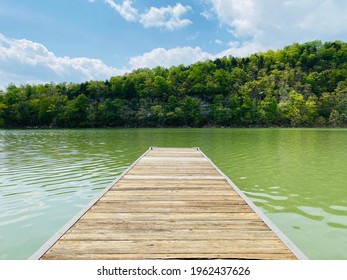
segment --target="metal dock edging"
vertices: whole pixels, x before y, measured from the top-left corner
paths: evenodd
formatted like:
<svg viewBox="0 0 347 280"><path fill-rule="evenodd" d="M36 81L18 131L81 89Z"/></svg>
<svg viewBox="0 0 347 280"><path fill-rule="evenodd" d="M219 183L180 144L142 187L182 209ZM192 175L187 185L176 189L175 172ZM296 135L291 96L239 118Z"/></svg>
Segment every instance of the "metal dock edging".
<svg viewBox="0 0 347 280"><path fill-rule="evenodd" d="M132 164L121 174L107 187L95 198L89 203L81 210L61 228L36 251L32 256L27 259L29 260L37 260L41 258L63 235L88 211L91 207L107 193L117 182L137 164L149 151L153 149L153 147L151 147L141 156Z"/></svg>
<svg viewBox="0 0 347 280"><path fill-rule="evenodd" d="M298 259L303 260L308 260L307 256L281 231L259 208L237 187L235 183L218 168L212 161L209 157L208 158L198 146L197 148L203 155L214 167L227 181L235 190L246 202L252 209L264 222L282 241L295 255Z"/></svg>

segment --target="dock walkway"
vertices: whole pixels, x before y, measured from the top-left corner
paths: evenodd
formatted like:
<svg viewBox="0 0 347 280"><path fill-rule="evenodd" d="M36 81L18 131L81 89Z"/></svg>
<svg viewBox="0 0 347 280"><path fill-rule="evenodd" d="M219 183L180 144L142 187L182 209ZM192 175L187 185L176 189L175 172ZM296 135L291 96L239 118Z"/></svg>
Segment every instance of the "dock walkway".
<svg viewBox="0 0 347 280"><path fill-rule="evenodd" d="M31 259L184 259L293 259L305 257L256 207L198 148L151 148L142 156L108 189L85 210L75 218L33 255Z"/></svg>

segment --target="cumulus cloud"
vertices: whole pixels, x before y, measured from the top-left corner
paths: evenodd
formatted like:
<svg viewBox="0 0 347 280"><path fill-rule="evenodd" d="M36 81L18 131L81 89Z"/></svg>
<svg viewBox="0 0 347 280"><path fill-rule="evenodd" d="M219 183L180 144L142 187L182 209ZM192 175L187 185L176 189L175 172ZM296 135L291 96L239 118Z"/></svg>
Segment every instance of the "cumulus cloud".
<svg viewBox="0 0 347 280"><path fill-rule="evenodd" d="M7 38L0 33L0 88L5 88L9 83L22 84L33 84L51 82L83 82L87 80L104 80L116 75L120 75L138 68L152 68L158 66L168 67L181 64L188 65L196 62L215 58L215 56L205 52L200 47L179 47L171 49L158 48L139 56L136 56L129 59L129 69L118 69L108 66L100 60L83 57L75 58L57 56L43 45L39 43L24 39L19 40Z"/></svg>
<svg viewBox="0 0 347 280"><path fill-rule="evenodd" d="M229 44L229 48L215 55L216 59L218 56L219 58L231 56L236 57L245 57L251 54L257 53L260 51L264 51L268 50L267 48L257 42L251 41L241 43L237 42L230 42Z"/></svg>
<svg viewBox="0 0 347 280"><path fill-rule="evenodd" d="M302 30L313 32L316 36L322 32L324 36L331 34L332 36L336 36L341 37L346 34L347 14L347 1L320 1L319 5L312 5L311 9L307 13L302 19L298 25Z"/></svg>
<svg viewBox="0 0 347 280"><path fill-rule="evenodd" d="M209 0L212 6L212 10L222 25L226 27L234 38L232 40L240 42L239 47L234 46L224 52L236 55L245 54L249 51L254 52L271 48L277 49L295 42L301 42L319 39L319 40L328 41L339 39L341 40L345 39L347 19L347 2L336 0L289 0L285 1L271 0Z"/></svg>
<svg viewBox="0 0 347 280"><path fill-rule="evenodd" d="M271 0L210 0L215 17L212 17L211 13L202 15L208 20L217 17L219 21L231 34L233 38L229 43L227 48L223 51L219 53L213 54L205 52L199 47L194 48L186 47L168 49L158 48L139 56L130 59L131 68L163 66L168 67L174 65L183 64L187 65L200 61L219 58L225 56L230 56L243 57L261 51L281 48L294 42L302 42L319 39L325 41L338 40L336 39L344 40L347 22L347 2L332 0L289 0L285 1ZM215 44L222 44L222 40L216 39Z"/></svg>
<svg viewBox="0 0 347 280"><path fill-rule="evenodd" d="M230 32L230 41L217 39L210 42L222 46L226 46L223 52L210 54L199 47L178 47L170 49L157 48L138 56L133 57L128 60L128 69L117 69L109 66L100 60L83 57L78 58L60 57L56 55L42 44L23 39L23 40L10 39L0 34L0 88L5 86L12 82L19 84L23 83L60 82L65 81L80 82L93 79L98 80L103 80L115 75L121 75L134 69L147 67L152 68L159 65L168 68L172 66L181 64L188 65L196 62L230 55L242 57L250 54L269 49L277 49L295 42L301 42L318 39L323 41L346 40L347 12L347 1L329 0L286 0L282 1L274 0L204 0L210 2L212 9L203 15L207 20L218 19L221 26ZM179 3L174 6L158 8L153 7L140 14L133 6L133 2L129 0L122 1L120 5L112 0L103 0L116 10L124 19L141 23L146 27L155 27L173 30L192 23L183 17L192 9L188 6L184 6Z"/></svg>
<svg viewBox="0 0 347 280"><path fill-rule="evenodd" d="M214 56L204 51L198 47L193 48L191 47L178 47L171 49L167 50L163 48L158 48L151 51L140 56L132 57L129 61L132 69L141 68L152 68L158 66L162 66L168 68L174 65L179 65L181 64L188 65L196 62L214 58Z"/></svg>
<svg viewBox="0 0 347 280"><path fill-rule="evenodd" d="M104 1L108 4L122 16L125 20L130 21L137 21L139 17L138 12L132 5L132 1L128 0L123 1L122 5L116 4L114 1L110 0L106 0Z"/></svg>
<svg viewBox="0 0 347 280"><path fill-rule="evenodd" d="M140 21L144 27L154 27L165 28L171 30L179 29L183 27L192 23L189 19L182 19L181 16L188 12L192 8L189 6L183 6L179 2L173 7L169 6L160 8L152 7L145 13L141 15Z"/></svg>
<svg viewBox="0 0 347 280"><path fill-rule="evenodd" d="M236 37L240 37L245 36L257 34L258 31L257 26L258 17L256 9L255 1L251 0L245 0L241 1L237 0L212 0L213 10L217 15L219 20L223 23L232 27L233 27L234 34Z"/></svg>
<svg viewBox="0 0 347 280"><path fill-rule="evenodd" d="M106 65L100 60L83 57L76 58L64 57L59 57L49 50L43 45L39 43L24 39L18 40L14 39L10 39L0 34L0 85L3 87L11 83L19 84L24 83L38 83L54 81L55 82L80 82L88 80L103 80L115 75L122 74L125 72Z"/></svg>
<svg viewBox="0 0 347 280"><path fill-rule="evenodd" d="M184 6L180 3L178 3L174 6L170 6L158 8L156 7L152 7L144 13L139 13L138 10L133 7L131 0L124 0L122 5L116 3L112 0L106 0L104 1L117 12L127 21L140 22L145 28L154 27L166 29L170 30L174 30L182 28L192 23L189 19L182 18L182 16L192 9L190 6Z"/></svg>

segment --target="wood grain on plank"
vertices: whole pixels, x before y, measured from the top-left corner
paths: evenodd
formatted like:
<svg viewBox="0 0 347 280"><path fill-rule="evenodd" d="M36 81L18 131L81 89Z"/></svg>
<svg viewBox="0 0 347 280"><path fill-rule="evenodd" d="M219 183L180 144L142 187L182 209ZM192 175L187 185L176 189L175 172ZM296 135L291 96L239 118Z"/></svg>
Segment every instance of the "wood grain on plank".
<svg viewBox="0 0 347 280"><path fill-rule="evenodd" d="M295 259L295 256L268 226L260 218L202 153L197 148L154 148L149 151L122 177L71 227L64 234L42 257L42 259L200 259Z"/></svg>

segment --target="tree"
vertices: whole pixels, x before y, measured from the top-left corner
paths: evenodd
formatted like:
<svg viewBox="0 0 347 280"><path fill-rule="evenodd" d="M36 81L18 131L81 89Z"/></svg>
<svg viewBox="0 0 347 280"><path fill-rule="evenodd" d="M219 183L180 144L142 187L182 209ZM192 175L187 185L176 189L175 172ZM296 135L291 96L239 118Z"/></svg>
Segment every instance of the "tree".
<svg viewBox="0 0 347 280"><path fill-rule="evenodd" d="M68 107L69 124L73 127L84 127L88 126L87 116L88 100L88 99L85 94L80 94L78 97L69 102Z"/></svg>
<svg viewBox="0 0 347 280"><path fill-rule="evenodd" d="M151 120L152 118L152 125L156 126L157 127L161 127L165 122L165 112L162 106L163 105L155 105L151 107L153 114Z"/></svg>
<svg viewBox="0 0 347 280"><path fill-rule="evenodd" d="M138 92L137 92L135 83L133 77L134 75L123 76L123 87L124 97L128 100L132 100L130 99L137 98L138 96Z"/></svg>
<svg viewBox="0 0 347 280"><path fill-rule="evenodd" d="M119 76L115 76L117 77L111 77L110 82L110 97L113 98L125 98L125 95L123 81L123 77Z"/></svg>
<svg viewBox="0 0 347 280"><path fill-rule="evenodd" d="M159 67L138 69L124 75L113 77L105 81L86 81L82 83L51 83L17 86L11 83L4 92L0 90L0 126L5 127L101 127L176 126L202 126L206 125L239 126L270 126L274 125L299 127L304 126L347 126L347 43L338 41L325 43L314 41L301 44L295 43L280 50L263 52L241 58L229 57L218 58L213 61L198 62L188 66L180 65L169 68Z"/></svg>
<svg viewBox="0 0 347 280"><path fill-rule="evenodd" d="M28 103L26 102L27 98L25 91L11 83L7 88L6 94L3 99L4 106L2 106L4 111L3 116L4 114L5 124L8 126L14 126L16 127L22 124L27 125L29 118L29 112Z"/></svg>
<svg viewBox="0 0 347 280"><path fill-rule="evenodd" d="M341 124L341 119L340 114L337 110L333 109L330 114L329 119L329 124L333 127L339 127Z"/></svg>
<svg viewBox="0 0 347 280"><path fill-rule="evenodd" d="M180 107L183 113L184 119L184 123L186 126L190 126L194 127L199 126L200 119L200 109L198 100L194 98L187 96L180 102ZM176 114L177 113L176 111L177 107L175 110ZM180 115L180 112L177 114Z"/></svg>
<svg viewBox="0 0 347 280"><path fill-rule="evenodd" d="M310 96L308 100L305 103L305 109L307 117L307 122L309 126L314 126L314 125L316 122L316 118L318 117L317 104L317 97L315 96Z"/></svg>
<svg viewBox="0 0 347 280"><path fill-rule="evenodd" d="M6 126L5 125L5 112L7 108L6 104L5 104L1 102L0 103L0 127Z"/></svg>
<svg viewBox="0 0 347 280"><path fill-rule="evenodd" d="M224 126L230 126L232 123L232 110L229 108L225 106L225 102L223 98L223 95L217 95L214 99L212 106L212 118L213 122L219 125Z"/></svg>

